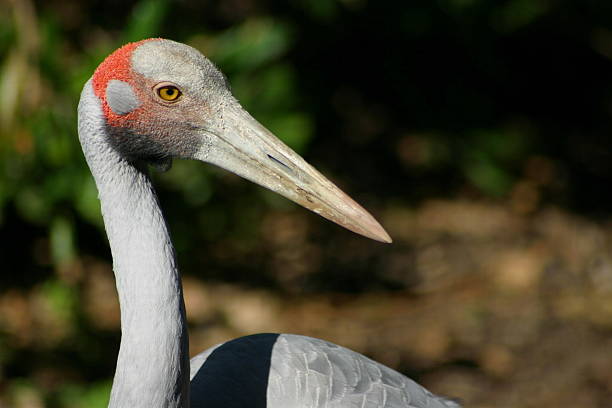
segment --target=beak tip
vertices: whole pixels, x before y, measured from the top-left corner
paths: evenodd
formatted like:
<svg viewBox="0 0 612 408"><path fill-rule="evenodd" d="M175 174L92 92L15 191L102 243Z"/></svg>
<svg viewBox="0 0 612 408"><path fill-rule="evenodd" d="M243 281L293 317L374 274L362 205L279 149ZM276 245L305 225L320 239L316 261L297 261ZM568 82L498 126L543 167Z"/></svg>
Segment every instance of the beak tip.
<svg viewBox="0 0 612 408"><path fill-rule="evenodd" d="M391 244L393 241L391 237L385 231L385 235L380 241L380 242L388 244Z"/></svg>
<svg viewBox="0 0 612 408"><path fill-rule="evenodd" d="M369 237L379 242L389 244L393 242L392 238L389 235L379 223L377 226L378 228L369 235Z"/></svg>
<svg viewBox="0 0 612 408"><path fill-rule="evenodd" d="M356 232L364 236L382 243L392 243L392 239L390 236L378 221L370 214L365 210L361 208L363 216L362 220L364 221L359 228L354 230Z"/></svg>

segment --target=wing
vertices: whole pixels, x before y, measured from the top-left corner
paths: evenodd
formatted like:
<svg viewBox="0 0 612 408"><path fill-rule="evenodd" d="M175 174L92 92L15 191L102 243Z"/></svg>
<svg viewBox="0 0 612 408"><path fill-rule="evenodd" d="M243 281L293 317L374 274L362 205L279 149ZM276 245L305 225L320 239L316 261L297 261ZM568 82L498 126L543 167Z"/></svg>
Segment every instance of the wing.
<svg viewBox="0 0 612 408"><path fill-rule="evenodd" d="M362 355L337 345L318 339L303 336L283 334L258 334L237 339L212 348L193 358L191 362L192 381L191 386L191 407L223 408L253 407L270 408L423 408L460 408L457 403L435 395L403 375Z"/></svg>

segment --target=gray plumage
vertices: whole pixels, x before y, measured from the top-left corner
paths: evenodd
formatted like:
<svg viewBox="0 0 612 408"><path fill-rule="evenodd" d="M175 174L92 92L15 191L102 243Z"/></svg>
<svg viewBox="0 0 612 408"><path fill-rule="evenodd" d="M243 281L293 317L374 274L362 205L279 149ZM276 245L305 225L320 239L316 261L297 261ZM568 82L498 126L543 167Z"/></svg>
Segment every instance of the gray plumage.
<svg viewBox="0 0 612 408"><path fill-rule="evenodd" d="M288 334L258 334L244 337L213 347L191 359L191 408L220 407L233 408L259 407L276 408L400 408L459 408L458 403L437 396L403 375L356 352L326 341L304 336Z"/></svg>
<svg viewBox="0 0 612 408"><path fill-rule="evenodd" d="M79 105L79 139L98 188L104 222L111 249L121 309L122 337L109 406L125 408L178 407L207 408L257 407L280 408L388 408L459 407L456 403L436 396L403 375L350 350L321 340L295 335L262 334L240 338L212 348L188 361L188 340L181 282L169 233L147 170L147 164L169 163L173 158L194 158L221 166L283 195L347 228L380 241L391 242L383 228L362 208L248 115L232 97L222 74L202 55L189 46L158 39L131 45L133 53L123 49L109 57L84 86ZM182 92L176 103L158 100L155 88L160 81L167 81ZM121 78L113 78L114 70L121 73Z"/></svg>

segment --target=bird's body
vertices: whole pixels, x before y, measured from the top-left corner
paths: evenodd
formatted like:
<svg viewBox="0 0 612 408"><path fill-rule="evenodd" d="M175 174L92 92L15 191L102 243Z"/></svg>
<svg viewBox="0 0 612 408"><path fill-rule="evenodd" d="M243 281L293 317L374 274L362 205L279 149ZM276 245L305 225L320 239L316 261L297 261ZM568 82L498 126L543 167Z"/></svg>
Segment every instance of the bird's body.
<svg viewBox="0 0 612 408"><path fill-rule="evenodd" d="M257 334L236 339L207 350L191 359L191 408L217 407L240 408L248 406L274 408L400 408L446 408L457 407L456 403L436 396L405 376L356 352L320 339L290 334ZM214 393L218 390L236 389L242 391L244 399L237 399L233 393ZM250 405L244 401L252 401Z"/></svg>
<svg viewBox="0 0 612 408"><path fill-rule="evenodd" d="M194 357L190 369L185 312L181 282L169 233L147 171L148 164L167 169L173 158L192 158L216 164L275 191L352 230L381 241L390 241L388 235L370 215L249 116L231 95L224 77L205 57L191 47L167 40L156 39L128 44L109 56L84 86L79 105L79 139L98 188L105 225L111 248L121 309L122 337L110 402L110 407L193 407L221 408L244 407L312 408L385 407L458 407L454 402L435 396L408 378L359 354L324 341L301 336L266 334L245 337L223 344Z"/></svg>

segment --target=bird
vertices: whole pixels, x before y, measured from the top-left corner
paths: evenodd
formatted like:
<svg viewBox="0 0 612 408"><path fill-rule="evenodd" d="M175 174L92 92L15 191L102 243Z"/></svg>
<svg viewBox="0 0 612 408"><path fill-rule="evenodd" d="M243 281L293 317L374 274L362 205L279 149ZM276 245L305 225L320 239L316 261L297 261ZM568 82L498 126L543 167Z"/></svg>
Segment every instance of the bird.
<svg viewBox="0 0 612 408"><path fill-rule="evenodd" d="M252 117L233 96L227 79L204 54L188 45L161 38L152 38L124 45L106 57L83 87L78 107L78 138L97 188L103 220L110 247L120 307L121 339L108 407L218 408L249 407L287 408L460 407L458 402L434 394L398 372L351 350L323 340L292 334L263 333L238 338L208 349L189 360L188 335L182 285L171 237L150 177L151 170L168 170L175 159L192 159L218 166L271 190L358 234L383 242L391 242L389 235L371 215Z"/></svg>

